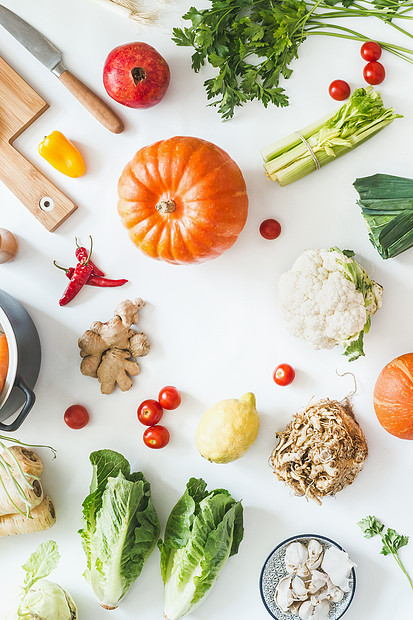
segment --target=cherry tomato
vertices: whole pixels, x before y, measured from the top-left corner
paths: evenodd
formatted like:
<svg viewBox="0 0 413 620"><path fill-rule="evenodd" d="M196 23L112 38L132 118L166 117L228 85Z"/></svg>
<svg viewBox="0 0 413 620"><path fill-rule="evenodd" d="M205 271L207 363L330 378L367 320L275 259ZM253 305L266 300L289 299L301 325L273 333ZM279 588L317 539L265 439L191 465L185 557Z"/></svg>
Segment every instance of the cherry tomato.
<svg viewBox="0 0 413 620"><path fill-rule="evenodd" d="M160 403L164 409L170 410L174 410L180 405L181 401L181 396L179 392L175 387L171 386L165 386L159 393L158 399Z"/></svg>
<svg viewBox="0 0 413 620"><path fill-rule="evenodd" d="M351 91L350 87L348 83L342 80L334 80L329 87L329 94L333 99L338 101L342 101L346 99L350 96Z"/></svg>
<svg viewBox="0 0 413 620"><path fill-rule="evenodd" d="M164 447L168 444L170 437L169 431L163 426L159 425L154 425L146 429L143 435L143 440L146 446L155 449L160 449Z"/></svg>
<svg viewBox="0 0 413 620"><path fill-rule="evenodd" d="M89 414L87 410L84 406L80 405L73 405L68 407L64 414L64 420L67 425L72 429L80 429L84 427L88 424L89 420Z"/></svg>
<svg viewBox="0 0 413 620"><path fill-rule="evenodd" d="M153 399L149 399L142 402L139 406L137 412L137 417L141 423L147 426L151 426L155 425L159 422L162 417L163 413L163 409L159 402Z"/></svg>
<svg viewBox="0 0 413 620"><path fill-rule="evenodd" d="M275 370L273 376L274 380L277 385L284 386L291 384L295 377L295 372L293 368L288 364L280 364Z"/></svg>
<svg viewBox="0 0 413 620"><path fill-rule="evenodd" d="M383 82L385 78L385 68L381 63L373 61L375 62L370 62L366 64L363 71L363 75L366 82L371 85L377 85Z"/></svg>
<svg viewBox="0 0 413 620"><path fill-rule="evenodd" d="M266 239L271 240L278 238L281 232L281 226L279 222L274 219L267 219L261 223L259 230L262 237Z"/></svg>
<svg viewBox="0 0 413 620"><path fill-rule="evenodd" d="M368 62L372 61L376 61L380 58L382 53L382 49L379 44L373 41L370 41L363 44L360 51L362 58Z"/></svg>

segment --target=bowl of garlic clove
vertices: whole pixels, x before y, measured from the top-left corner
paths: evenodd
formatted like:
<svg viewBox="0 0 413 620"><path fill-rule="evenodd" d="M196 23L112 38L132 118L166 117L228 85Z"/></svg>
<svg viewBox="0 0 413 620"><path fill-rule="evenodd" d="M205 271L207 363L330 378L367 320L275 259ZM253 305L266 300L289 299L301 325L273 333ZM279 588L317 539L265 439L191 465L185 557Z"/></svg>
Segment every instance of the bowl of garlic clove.
<svg viewBox="0 0 413 620"><path fill-rule="evenodd" d="M355 564L341 546L332 540L320 535L304 534L292 537L280 543L268 556L262 568L260 579L260 588L262 600L269 614L277 620L337 620L343 616L352 602L356 585Z"/></svg>

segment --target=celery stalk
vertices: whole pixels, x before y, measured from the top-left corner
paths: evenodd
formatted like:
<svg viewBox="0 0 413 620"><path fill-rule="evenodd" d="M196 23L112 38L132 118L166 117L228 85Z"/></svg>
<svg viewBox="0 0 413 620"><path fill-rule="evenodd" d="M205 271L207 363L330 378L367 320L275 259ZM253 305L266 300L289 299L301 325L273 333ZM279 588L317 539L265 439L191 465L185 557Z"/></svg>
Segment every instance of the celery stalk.
<svg viewBox="0 0 413 620"><path fill-rule="evenodd" d="M380 95L370 87L356 90L347 103L333 113L306 127L299 132L306 140L321 167L353 149L375 134L400 116L391 108L385 109ZM297 132L265 148L261 151L264 161L264 167L268 176L283 186L300 179L316 169L316 164L312 154L307 146L301 139Z"/></svg>

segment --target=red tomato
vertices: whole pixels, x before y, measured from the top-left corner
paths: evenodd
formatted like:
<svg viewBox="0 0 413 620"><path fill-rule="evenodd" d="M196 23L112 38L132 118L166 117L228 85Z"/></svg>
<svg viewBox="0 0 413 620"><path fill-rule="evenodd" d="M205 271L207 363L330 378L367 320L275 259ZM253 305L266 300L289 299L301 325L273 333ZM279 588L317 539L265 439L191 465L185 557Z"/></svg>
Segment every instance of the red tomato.
<svg viewBox="0 0 413 620"><path fill-rule="evenodd" d="M159 402L153 399L149 399L142 402L139 406L137 412L137 417L141 423L147 426L151 426L155 425L159 422L162 417L163 413L163 409Z"/></svg>
<svg viewBox="0 0 413 620"><path fill-rule="evenodd" d="M261 223L259 230L262 237L266 239L271 240L278 238L281 232L281 226L279 222L274 219L267 219Z"/></svg>
<svg viewBox="0 0 413 620"><path fill-rule="evenodd" d="M275 370L273 376L274 380L277 385L284 386L291 384L295 377L295 372L293 368L288 364L280 364Z"/></svg>
<svg viewBox="0 0 413 620"><path fill-rule="evenodd" d="M363 44L360 52L363 59L369 62L372 61L376 61L380 58L382 53L382 49L378 43L370 41Z"/></svg>
<svg viewBox="0 0 413 620"><path fill-rule="evenodd" d="M363 75L366 82L371 85L377 85L383 82L385 78L385 68L381 63L373 61L375 62L370 62L366 64L363 71Z"/></svg>
<svg viewBox="0 0 413 620"><path fill-rule="evenodd" d="M348 83L342 80L334 80L329 87L329 94L333 99L338 101L342 101L346 99L350 96L351 91L350 87Z"/></svg>
<svg viewBox="0 0 413 620"><path fill-rule="evenodd" d="M170 410L174 410L180 405L181 401L181 396L179 392L175 387L171 386L165 386L159 393L158 399L160 403L164 409Z"/></svg>
<svg viewBox="0 0 413 620"><path fill-rule="evenodd" d="M146 429L143 435L143 440L146 446L155 449L159 449L164 447L168 444L170 437L169 431L163 426L159 425L154 425Z"/></svg>
<svg viewBox="0 0 413 620"><path fill-rule="evenodd" d="M89 414L86 408L81 405L72 405L65 411L64 416L64 420L67 425L72 429L80 429L87 425L89 421Z"/></svg>

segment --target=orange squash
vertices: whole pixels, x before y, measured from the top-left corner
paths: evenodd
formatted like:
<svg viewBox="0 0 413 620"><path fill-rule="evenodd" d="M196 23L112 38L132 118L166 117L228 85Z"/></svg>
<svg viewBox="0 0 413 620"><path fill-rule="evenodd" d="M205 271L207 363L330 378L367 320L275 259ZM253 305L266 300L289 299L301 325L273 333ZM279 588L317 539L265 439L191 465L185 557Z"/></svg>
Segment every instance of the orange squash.
<svg viewBox="0 0 413 620"><path fill-rule="evenodd" d="M0 333L0 393L2 392L7 375L8 371L9 363L9 352L7 339L5 333Z"/></svg>
<svg viewBox="0 0 413 620"><path fill-rule="evenodd" d="M118 190L119 197L118 211L132 241L143 252L153 258L177 264L202 262L217 257L234 244L246 222L248 207L248 200L245 183L239 167L224 150L209 142L198 138L178 136L149 145L139 150L123 171L119 181Z"/></svg>
<svg viewBox="0 0 413 620"><path fill-rule="evenodd" d="M413 353L409 353L396 358L386 365L378 377L374 390L373 399L375 411L380 424L391 434L403 439L413 439Z"/></svg>

